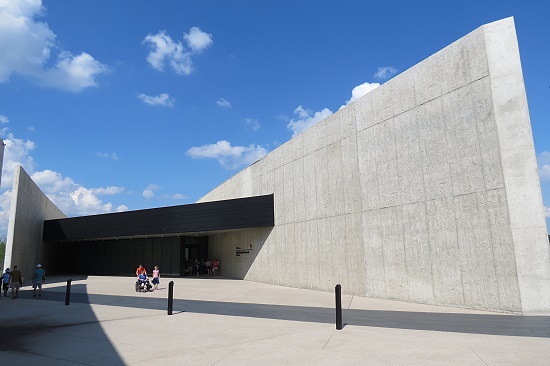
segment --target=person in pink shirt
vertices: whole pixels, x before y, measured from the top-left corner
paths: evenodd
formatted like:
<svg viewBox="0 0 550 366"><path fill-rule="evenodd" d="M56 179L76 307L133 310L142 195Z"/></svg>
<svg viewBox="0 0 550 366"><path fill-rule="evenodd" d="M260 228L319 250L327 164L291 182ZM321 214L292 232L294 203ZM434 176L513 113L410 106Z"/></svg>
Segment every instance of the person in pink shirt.
<svg viewBox="0 0 550 366"><path fill-rule="evenodd" d="M216 272L218 271L220 263L217 258L213 261L212 275L215 276L216 276Z"/></svg>
<svg viewBox="0 0 550 366"><path fill-rule="evenodd" d="M153 290L157 290L159 289L158 286L160 282L160 272L157 265L156 267L155 265L153 272L153 277L152 282L154 286Z"/></svg>

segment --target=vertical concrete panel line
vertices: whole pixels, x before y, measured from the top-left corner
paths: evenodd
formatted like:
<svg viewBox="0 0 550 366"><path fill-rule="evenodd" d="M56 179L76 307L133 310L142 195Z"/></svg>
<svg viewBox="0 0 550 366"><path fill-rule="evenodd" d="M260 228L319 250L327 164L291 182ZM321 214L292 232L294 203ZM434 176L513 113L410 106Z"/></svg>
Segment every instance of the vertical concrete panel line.
<svg viewBox="0 0 550 366"><path fill-rule="evenodd" d="M494 240L492 233L491 221L488 206L487 208L488 196L487 191L478 194L478 203L478 207L482 214L485 218L487 223L488 234L489 238L490 252L492 263L492 269L494 276L490 276L489 279L492 283L488 283L488 286L493 286L496 292L496 296L497 305L498 309L501 309L500 297L500 293L497 278L497 272L495 255L493 242Z"/></svg>
<svg viewBox="0 0 550 366"><path fill-rule="evenodd" d="M404 221L405 212L404 214L405 207L406 205L402 205L400 209L401 215L401 228L402 246L404 261L404 271L407 281L407 288L405 292L408 300L412 297L410 293L411 287L409 284L409 277L407 271L408 266L407 265L407 251L405 245L405 228Z"/></svg>
<svg viewBox="0 0 550 366"><path fill-rule="evenodd" d="M474 96L474 92L471 82L470 84L471 92L471 96L470 103L472 108L475 121L474 122L476 134L476 138L477 150L479 158L479 160L481 163L481 169L482 175L484 192L485 191L487 190L487 185L485 180L486 178L484 166L483 161L484 161L481 152L481 147L479 138L480 136L479 126L479 122L476 107L475 109ZM492 103L492 99L491 97L491 101Z"/></svg>
<svg viewBox="0 0 550 366"><path fill-rule="evenodd" d="M293 284L293 287L301 287L298 278L299 278L298 273L298 266L302 264L298 263L297 262L298 259L297 254L297 246L302 244L298 243L296 231L297 231L297 226L296 222L295 222L291 224L292 230L292 235L293 237L291 242L292 244L293 251L294 265L292 270L295 277L291 280Z"/></svg>
<svg viewBox="0 0 550 366"><path fill-rule="evenodd" d="M329 233L330 231L330 249L331 247L329 259L333 265L332 277L333 275L332 281L341 281L340 275L343 263L336 263L339 257L339 252L335 256L335 251L340 249L336 243L338 241L333 237L337 235L332 228L336 225L337 216L333 216L328 220L330 228ZM331 287L327 286L327 290ZM336 261L334 260L336 256Z"/></svg>
<svg viewBox="0 0 550 366"><path fill-rule="evenodd" d="M434 278L434 272L433 263L431 255L433 250L431 241L430 240L430 230L428 221L427 202L426 197L425 178L424 173L425 163L423 158L422 149L420 139L421 132L418 109L419 105L416 104L416 93L414 93L415 103L415 112L413 117L414 126L418 133L417 136L417 142L419 155L420 167L420 172L422 184L423 194L423 200L422 204L424 211L424 219L425 227L427 231L428 249L429 247L428 254L430 267L431 281L431 290L432 294L431 297L435 303Z"/></svg>
<svg viewBox="0 0 550 366"><path fill-rule="evenodd" d="M403 265L404 269L403 273L407 282L406 284L402 284L407 286L406 290L400 294L406 294L408 300L410 297L409 291L411 286L408 286L407 263L407 255L405 245L405 235L404 218L404 214L405 200L402 200L400 194L395 203L396 206L401 206L399 210L401 216L400 220L401 228L400 227L402 243L401 244L401 249L403 253L403 258L404 262ZM393 123L393 143L395 156L396 166L396 174L398 174L398 184L397 182L398 195L400 189L403 185L402 186L403 175L399 175L400 169L398 154L397 149L398 151L397 143L398 139L397 135L403 133L403 131L399 129L403 126L397 126L395 117L392 117L391 119Z"/></svg>
<svg viewBox="0 0 550 366"><path fill-rule="evenodd" d="M475 104L474 91L471 83L470 82L471 90L471 105L474 112L475 125L476 137L479 158L481 163L481 168L483 183L484 191L480 193L482 193L485 200L481 205L479 201L479 196L476 200L479 210L485 209L485 216L488 218L489 216L489 212L486 205L488 198L487 191L488 193L487 186L486 177L481 150L480 136L479 125L479 118ZM491 247L492 264L495 275L498 273L496 266L496 260L494 250L495 240L492 234L493 230L491 226L491 220L487 220L489 232L489 236ZM498 284L496 284L498 306L501 308L500 298L501 298L500 290ZM494 111L493 100L491 97L491 106ZM482 32L483 42L485 45L484 32ZM497 142L498 140L498 133L497 135Z"/></svg>
<svg viewBox="0 0 550 366"><path fill-rule="evenodd" d="M462 253L461 245L459 237L458 229L457 224L457 212L455 204L455 200L454 197L451 197L451 201L453 205L453 209L452 211L454 219L455 228L455 232L458 249L458 253ZM465 288L464 284L463 271L462 260L465 258L461 258L459 262L460 266L460 278L461 284L462 300L462 304L466 304L464 289ZM449 179L452 179L451 175Z"/></svg>
<svg viewBox="0 0 550 366"><path fill-rule="evenodd" d="M301 180L303 188L302 192L305 196L300 199L303 199L303 209L302 226L301 226L303 230L299 237L300 237L301 241L298 245L302 245L305 254L305 258L306 262L309 260L307 240L306 236L307 232L308 219L308 211L306 207L307 201L305 191L309 187L306 187L305 166L306 162L305 159L306 153L305 148L303 148L301 157L302 161L300 175L301 173ZM305 272L305 279L303 279L302 287L306 287L308 284L310 288L310 284L308 272L309 269L306 263L302 263L303 269Z"/></svg>
<svg viewBox="0 0 550 366"><path fill-rule="evenodd" d="M377 194L379 198L380 196L380 184L378 170L378 166L376 156L376 152L375 150L373 155L374 159L374 168L376 176L376 184ZM382 268L384 275L384 284L385 282L386 272L384 254L383 248L381 248L382 256ZM383 235L381 229L380 219L381 218L377 217L376 224L378 224L382 242L383 244ZM379 123L378 123L364 130L375 129L379 128ZM380 198L377 199L377 214L379 213L380 207ZM386 295L386 288L384 285L384 298ZM369 147L368 145L364 148L368 149ZM365 267L365 273L368 271ZM376 210L373 207L372 211ZM375 148L376 146L370 147ZM365 262L366 265L366 259Z"/></svg>
<svg viewBox="0 0 550 366"><path fill-rule="evenodd" d="M306 262L302 264L304 267L305 273L304 286L311 288L311 284L309 272L309 266L306 264L310 257L309 254L307 242L308 242L309 238L307 238L308 229L307 228L309 224L309 221L304 221L303 224L303 231L301 236L302 240L302 244L304 247Z"/></svg>
<svg viewBox="0 0 550 366"><path fill-rule="evenodd" d="M275 206L284 212L284 169L276 164L276 168L274 170L274 190L275 192L279 186L280 191L278 200L280 202ZM275 243L276 254L273 259L275 266L275 274L274 278L276 279L274 282L275 284L280 285L282 281L281 280L283 274L284 268L279 268L280 266L277 257L281 256L281 241L277 240ZM283 229L284 220L280 220L282 221L274 224L278 226L277 237L281 237L281 232ZM282 175L281 181L277 182L277 175ZM281 217L281 213L276 213L274 218ZM277 174L277 169L281 173Z"/></svg>
<svg viewBox="0 0 550 366"><path fill-rule="evenodd" d="M489 232L489 236L491 248L491 253L493 264L493 269L495 276L493 280L497 294L496 298L498 303L498 308L502 310L501 301L501 295L497 279L497 272L498 274L496 263L496 259L494 249L495 244L498 245L497 243L494 243L494 236L492 235L493 229L491 223L489 210L487 207L487 203L489 199L488 196L488 191L484 191L483 194L484 201L482 206L480 203L479 208L481 210L483 206L485 216L487 219L487 223Z"/></svg>
<svg viewBox="0 0 550 366"><path fill-rule="evenodd" d="M355 147L356 151L355 156L355 164L357 171L357 176L359 191L361 195L363 191L361 181L361 172L359 158L359 143L358 138L359 128L358 124L359 118L359 111L356 107L354 110L355 131L353 134L353 138L355 141ZM363 241L365 236L363 232L364 231L362 214L364 209L363 204L363 199L359 198L359 224L361 229L360 231L361 245L360 247L363 253L361 260L361 264L363 269L363 280L366 284L366 266L365 249L364 251L365 244ZM366 296L366 286L363 286L362 292L363 290Z"/></svg>
<svg viewBox="0 0 550 366"><path fill-rule="evenodd" d="M316 202L317 214L314 216L312 221L315 221L317 225L317 232L319 229L319 217L318 212L320 211L319 208L318 186L317 177L317 173L316 152L321 149L314 150L312 153L313 161L313 179L315 182L315 198ZM316 243L315 247L317 251L317 256L315 257L320 259L319 238L318 234L316 238ZM317 278L320 279L322 267L321 269L321 260L317 260Z"/></svg>
<svg viewBox="0 0 550 366"><path fill-rule="evenodd" d="M431 255L434 248L432 247L432 243L430 239L431 235L430 234L430 226L428 220L427 203L426 199L422 204L424 208L424 215L425 225L427 232L427 237L429 250L428 251L429 260L431 271L431 280L432 298L435 303L435 291L434 286L435 288L434 273L434 268L432 257Z"/></svg>
<svg viewBox="0 0 550 366"><path fill-rule="evenodd" d="M342 215L343 229L343 249L342 247L343 253L343 267L342 265L343 271L342 280L346 279L348 287L349 289L349 284L351 279L352 273L349 269L348 253L349 247L349 241L347 235L347 215L343 214L345 215Z"/></svg>
<svg viewBox="0 0 550 366"><path fill-rule="evenodd" d="M447 153L447 163L449 172L450 172L449 176L451 191L451 196L446 198L449 199L453 206L452 214L453 216L455 227L455 234L458 248L458 252L461 253L460 242L459 240L458 229L456 225L457 220L456 213L455 203L453 193L453 179L451 165L449 158L451 155L448 138L448 134L449 130L446 116L443 112L444 105L443 104L443 95L441 96L442 104L442 108L441 113L443 113L443 119L442 117L443 126L445 133L445 141ZM461 261L459 262L460 268L460 275L462 298L462 304L465 304L464 285L463 273L463 269ZM445 94L445 95L450 93L457 89L454 89Z"/></svg>
<svg viewBox="0 0 550 366"><path fill-rule="evenodd" d="M417 143L420 165L420 172L422 183L423 194L424 204L426 201L426 195L425 180L424 173L425 163L423 159L422 149L423 151L423 149L421 145L420 138L421 130L419 122L418 110L419 109L415 108L416 113L412 116L414 124L414 127L417 131Z"/></svg>
<svg viewBox="0 0 550 366"><path fill-rule="evenodd" d="M384 209L380 209L378 210L377 211L377 220L376 224L378 224L381 241L381 247L382 245L381 249L380 247L382 259L382 268L384 276L384 298L387 298L387 293L388 293L386 284L387 278L386 261L384 253L384 248L385 238L384 231L382 227L382 223L381 218L379 212Z"/></svg>
<svg viewBox="0 0 550 366"><path fill-rule="evenodd" d="M377 192L376 192L378 196L379 197L380 197L380 184L378 170L378 166L376 156L376 151L374 151L374 167L376 178L376 186ZM365 129L365 130L378 128L378 124L377 124ZM378 203L378 209L380 206L380 200L378 197L377 205ZM369 147L368 145L364 148L368 149ZM374 148L375 146L371 147L370 148Z"/></svg>
<svg viewBox="0 0 550 366"><path fill-rule="evenodd" d="M487 186L485 170L479 138L480 138L479 123L479 118L474 103L474 91L472 87L472 97L471 101L473 106L474 114L476 124L475 124L477 136L476 136L479 149L478 150L480 158L483 182L484 183L485 195L486 199L488 199L487 191L495 191L497 189L487 190ZM500 245L494 242L495 238L492 234L494 229L491 225L491 220L487 220L490 235L492 259L493 261L493 267L495 275L498 273L496 266L496 261L494 249L495 245ZM491 109L496 114L492 89L492 88L490 90L491 96L490 101ZM502 308L501 303L501 295L499 287L497 283L496 288L498 294L497 297L499 308ZM481 35L485 53L486 51L486 42L485 31L481 31ZM498 133L496 133L497 146L501 147L500 137ZM490 78L490 71L487 75L473 81L472 83L485 78ZM502 162L502 158L499 150L501 172L503 171ZM506 189L506 184L504 184L502 188L506 197L507 197ZM496 118L498 117L494 114L495 122L495 128L498 128ZM489 213L487 210L487 217L489 217ZM486 209L486 205L484 205Z"/></svg>
<svg viewBox="0 0 550 366"><path fill-rule="evenodd" d="M473 121L476 133L476 141L477 151L481 165L481 171L483 182L483 191L482 193L486 201L482 203L479 202L480 196L476 197L477 210L485 210L485 215L488 219L489 215L486 204L487 199L487 186L484 162L481 151L479 124L480 123L478 113L475 104L474 89L472 85L475 81L470 81L470 102L473 113L474 121ZM496 276L497 270L494 249L494 239L492 234L491 220L487 219L487 221L489 232L489 238L491 245L491 256L493 270ZM500 301L500 292L498 284L495 283L497 292L498 308L501 308ZM470 59L467 57L468 68L471 70ZM485 44L485 36L484 32L481 32L483 40L483 44ZM491 96L491 102L492 108L494 111L493 100Z"/></svg>

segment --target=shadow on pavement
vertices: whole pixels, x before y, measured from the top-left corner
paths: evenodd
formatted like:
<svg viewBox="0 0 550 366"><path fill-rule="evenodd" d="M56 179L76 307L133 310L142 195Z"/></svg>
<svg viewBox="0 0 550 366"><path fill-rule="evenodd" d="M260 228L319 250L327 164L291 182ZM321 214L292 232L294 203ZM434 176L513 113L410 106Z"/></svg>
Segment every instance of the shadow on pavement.
<svg viewBox="0 0 550 366"><path fill-rule="evenodd" d="M0 351L3 362L9 363L11 358L17 364L37 363L61 365L88 364L101 364L117 366L125 364L107 336L104 332L91 307L83 308L79 306L78 311L72 312L68 309L63 309L52 314L52 307L39 307L38 309L29 301L21 302L21 298L39 302L42 298L54 297L57 301L59 294L63 295L65 301L65 293L59 293L55 294L45 291L42 296L33 299L32 292L26 287L19 294L17 299L11 300L11 290L8 297L1 296L0 305L0 333L2 337L0 344ZM85 293L80 293L78 297L81 304L92 304ZM80 336L75 338L74 333L82 331L75 327L85 327L86 341ZM85 291L87 285L78 285L80 291ZM7 307L13 305L17 307L19 311L13 311Z"/></svg>
<svg viewBox="0 0 550 366"><path fill-rule="evenodd" d="M511 315L439 313L396 311L343 309L343 320L346 325L418 330L512 336L550 338L550 316L521 316ZM261 318L307 322L328 323L335 323L335 309L329 308L260 304L174 299L173 306L173 314L183 312ZM71 302L159 310L167 310L167 298L150 298L143 296L126 296L78 293L71 293ZM43 300L58 301L65 301L65 292L48 292L43 295Z"/></svg>

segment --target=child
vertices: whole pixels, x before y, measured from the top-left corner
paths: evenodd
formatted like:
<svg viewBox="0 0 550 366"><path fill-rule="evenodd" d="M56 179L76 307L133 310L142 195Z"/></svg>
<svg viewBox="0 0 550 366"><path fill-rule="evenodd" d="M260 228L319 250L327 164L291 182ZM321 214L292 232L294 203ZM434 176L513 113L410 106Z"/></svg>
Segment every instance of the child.
<svg viewBox="0 0 550 366"><path fill-rule="evenodd" d="M152 282L154 286L153 290L157 290L159 289L158 286L160 282L160 272L157 265L156 267L155 265L153 272L153 278Z"/></svg>

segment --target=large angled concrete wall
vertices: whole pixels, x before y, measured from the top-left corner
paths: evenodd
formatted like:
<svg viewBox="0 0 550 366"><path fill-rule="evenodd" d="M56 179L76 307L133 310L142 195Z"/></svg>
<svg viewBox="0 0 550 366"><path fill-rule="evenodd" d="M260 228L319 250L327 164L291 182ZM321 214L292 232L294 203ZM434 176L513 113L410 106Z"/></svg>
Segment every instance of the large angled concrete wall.
<svg viewBox="0 0 550 366"><path fill-rule="evenodd" d="M30 280L35 266L38 262L44 264L47 271L48 266L47 251L43 249L45 244L42 240L44 220L67 217L49 199L32 180L22 167L18 166L15 171L13 183L7 243L5 257L5 267L12 267L15 263L22 272L24 278Z"/></svg>
<svg viewBox="0 0 550 366"><path fill-rule="evenodd" d="M224 275L283 285L331 291L338 282L347 293L408 301L527 313L550 313L550 260L542 202L525 92L513 19L509 18L482 26L299 135L225 182L200 200L205 201L275 193L275 226L268 235L235 233L210 237L209 248L212 256L221 258ZM253 246L248 260L234 260L236 243Z"/></svg>

